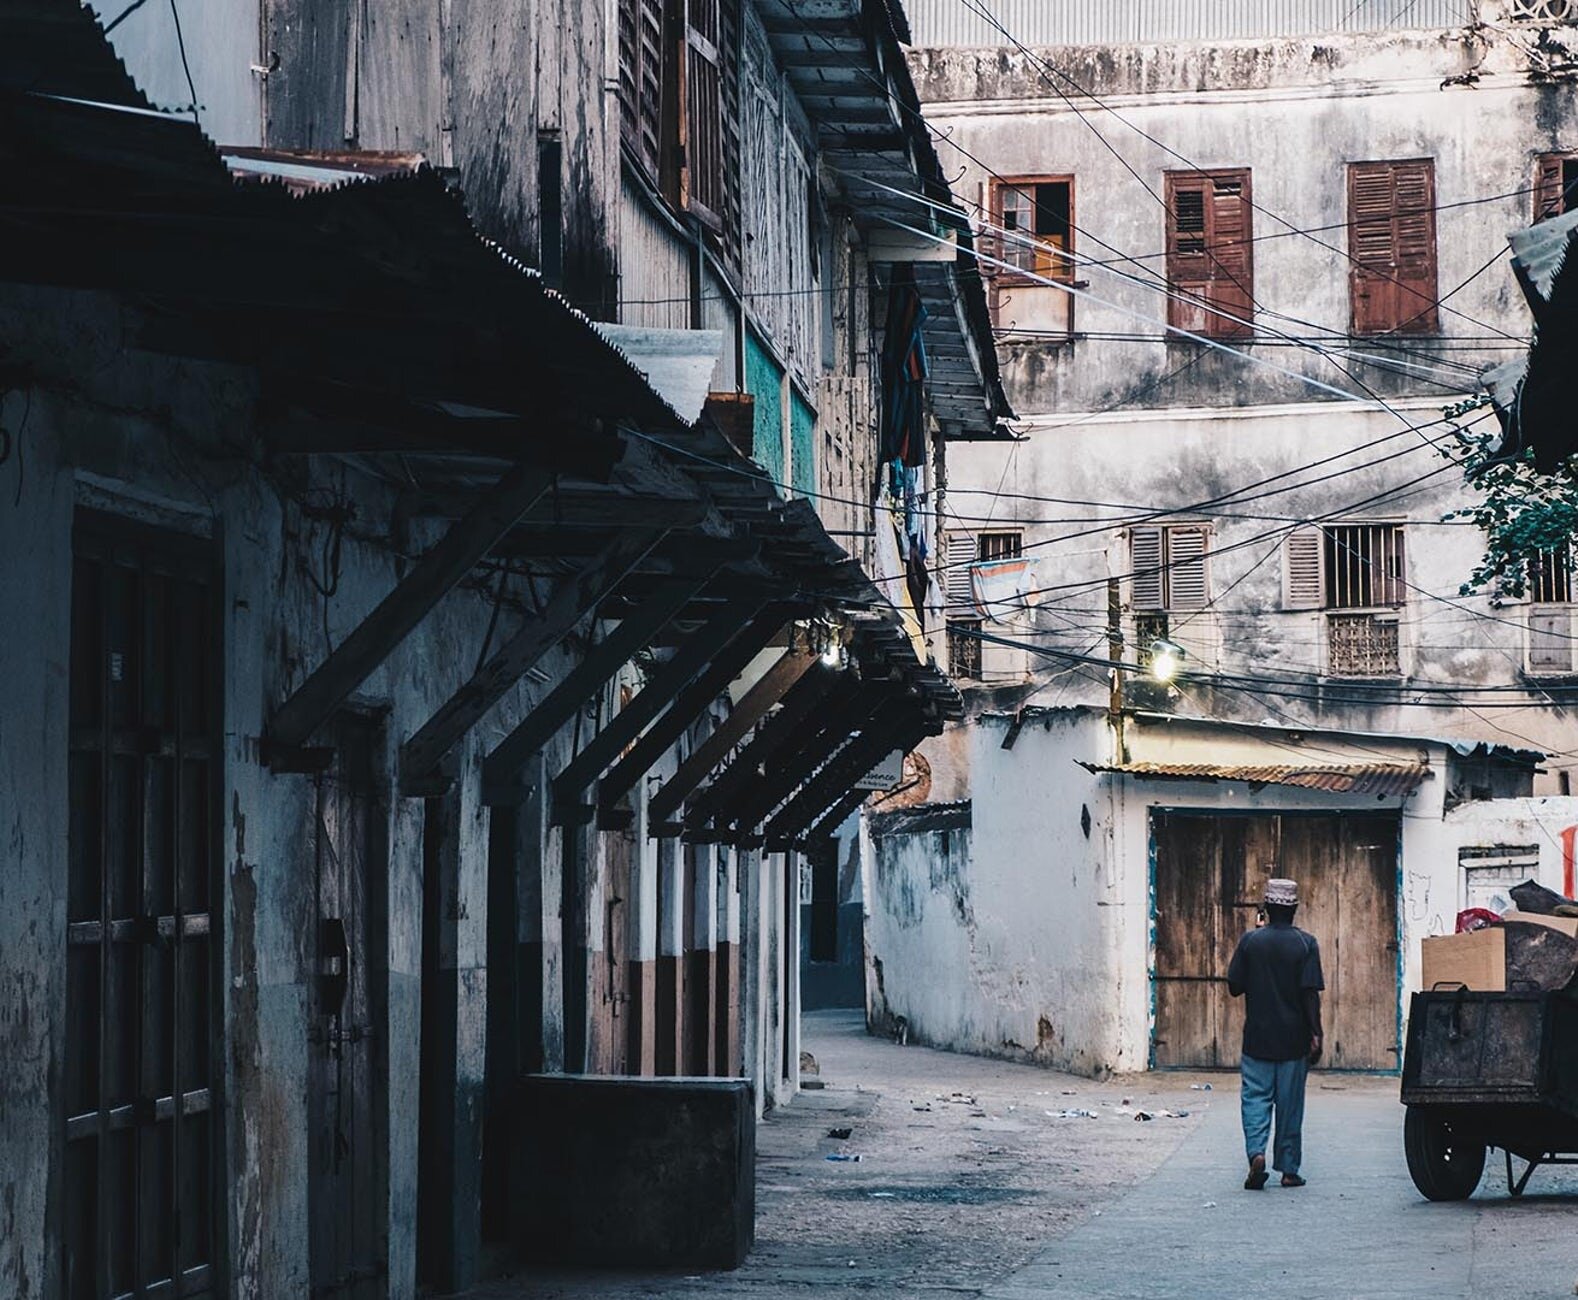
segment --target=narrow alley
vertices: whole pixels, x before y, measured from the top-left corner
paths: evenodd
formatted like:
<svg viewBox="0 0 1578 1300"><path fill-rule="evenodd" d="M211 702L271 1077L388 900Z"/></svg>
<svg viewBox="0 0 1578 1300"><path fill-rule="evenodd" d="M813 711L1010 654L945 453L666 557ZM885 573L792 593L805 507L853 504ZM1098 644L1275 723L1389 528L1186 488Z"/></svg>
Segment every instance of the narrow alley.
<svg viewBox="0 0 1578 1300"><path fill-rule="evenodd" d="M1159 1073L1094 1081L1032 1067L869 1038L858 1012L826 1011L806 1015L804 1045L815 1057L825 1088L805 1091L763 1123L759 1134L757 1247L742 1269L717 1275L534 1271L530 1280L503 1278L466 1294L466 1300L620 1300L704 1297L981 1297L985 1300L1229 1296L1254 1275L1255 1290L1287 1297L1548 1297L1568 1294L1578 1270L1569 1217L1578 1174L1542 1169L1519 1202L1507 1198L1500 1164L1490 1161L1478 1195L1466 1204L1431 1204L1417 1195L1404 1166L1396 1078L1321 1074L1312 1081L1306 1135L1309 1187L1252 1196L1241 1188L1236 1074Z"/></svg>

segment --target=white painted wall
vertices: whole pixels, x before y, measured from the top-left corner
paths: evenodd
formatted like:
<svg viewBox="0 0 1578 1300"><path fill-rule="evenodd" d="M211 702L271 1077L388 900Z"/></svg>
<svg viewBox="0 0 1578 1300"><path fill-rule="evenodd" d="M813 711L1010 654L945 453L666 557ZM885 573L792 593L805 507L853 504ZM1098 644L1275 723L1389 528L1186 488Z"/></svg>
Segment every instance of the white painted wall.
<svg viewBox="0 0 1578 1300"><path fill-rule="evenodd" d="M1249 763L1426 761L1433 774L1406 800L1227 782L1151 781L1085 772L1075 761L1110 762L1113 741L1103 712L1085 708L1030 714L1009 750L1002 747L1013 719L990 714L969 727L973 804L969 832L875 836L867 852L871 1013L878 1028L903 1015L914 1039L957 1050L1022 1059L1089 1074L1146 1069L1152 1030L1151 814L1154 809L1275 812L1399 809L1403 817L1399 910L1403 959L1400 1011L1419 984L1419 941L1428 934L1451 933L1463 886L1457 850L1470 845L1542 843L1539 877L1548 887L1563 888L1560 831L1578 822L1578 798L1491 799L1447 810L1449 746L1405 736L1352 737L1269 730L1266 736L1204 723L1128 721L1126 739L1133 761ZM1091 814L1088 839L1081 828L1082 809Z"/></svg>

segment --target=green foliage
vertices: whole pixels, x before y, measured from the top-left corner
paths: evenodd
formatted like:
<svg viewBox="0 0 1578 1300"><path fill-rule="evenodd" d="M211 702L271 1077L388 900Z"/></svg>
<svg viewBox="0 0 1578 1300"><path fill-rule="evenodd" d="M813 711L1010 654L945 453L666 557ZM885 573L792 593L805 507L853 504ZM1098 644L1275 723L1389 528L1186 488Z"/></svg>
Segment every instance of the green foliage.
<svg viewBox="0 0 1578 1300"><path fill-rule="evenodd" d="M1498 434L1475 427L1480 420L1464 425L1456 423L1457 417L1489 403L1483 396L1450 406L1443 411L1453 430L1443 445L1443 455L1462 466L1469 486L1482 495L1478 503L1447 515L1446 519L1468 518L1480 527L1487 539L1486 554L1460 591L1464 596L1488 589L1507 597L1520 598L1526 594L1531 564L1540 554L1566 549L1578 536L1578 456L1548 476L1535 469L1530 452L1506 461L1493 460Z"/></svg>

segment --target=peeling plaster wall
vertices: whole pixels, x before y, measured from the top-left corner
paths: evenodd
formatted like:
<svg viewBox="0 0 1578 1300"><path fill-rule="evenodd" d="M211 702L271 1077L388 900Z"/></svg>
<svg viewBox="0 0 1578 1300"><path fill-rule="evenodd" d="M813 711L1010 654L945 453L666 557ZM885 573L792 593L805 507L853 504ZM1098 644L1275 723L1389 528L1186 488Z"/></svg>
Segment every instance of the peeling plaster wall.
<svg viewBox="0 0 1578 1300"><path fill-rule="evenodd" d="M1074 303L1076 331L1153 339L1090 338L1057 345L1028 338L1002 348L1005 381L1019 414L1088 412L1122 400L1137 406L1236 405L1324 399L1299 381L1186 341L1159 341L1166 300L1148 281L1164 274L1163 173L1170 169L1248 167L1252 173L1255 294L1261 332L1313 336L1329 329L1328 342L1345 348L1349 317L1345 166L1353 160L1434 157L1440 205L1504 196L1438 213L1440 291L1469 280L1512 229L1529 224L1534 154L1578 145L1572 86L1531 79L1529 59L1492 32L1490 43L1462 31L1394 32L1281 40L1055 47L1029 54L1013 49L920 49L910 59L944 165L967 204L984 201L989 172L1002 176L1074 175L1075 252L1090 296ZM1457 291L1442 314L1442 343L1411 335L1404 346L1476 366L1508 357L1494 347L1496 330L1525 337L1529 317L1509 272L1480 275ZM1268 339L1245 349L1267 361L1351 390L1356 384L1321 356ZM1395 396L1439 392L1414 373L1364 365L1354 374L1379 393ZM1481 78L1473 88L1441 84L1476 69ZM1283 236L1280 218L1314 237Z"/></svg>
<svg viewBox="0 0 1578 1300"><path fill-rule="evenodd" d="M1073 757L1103 758L1107 742L1104 724L1078 711L1027 724L1011 750L1001 749L1008 720L996 717L970 729L974 783L970 830L873 837L867 936L873 1026L890 1032L901 1015L913 1041L1093 1074L1109 1069L1140 1068L1121 1036L1125 1007L1133 1005L1134 974L1121 963L1121 920L1143 915L1145 896L1143 857L1136 887L1132 864L1115 851L1113 811L1103 783L1074 766ZM1089 838L1082 829L1081 806L1092 814Z"/></svg>
<svg viewBox="0 0 1578 1300"><path fill-rule="evenodd" d="M1141 781L1086 773L1075 761L1110 761L1112 738L1101 710L1067 709L1028 717L1011 750L1001 747L1011 718L990 714L960 728L969 735L975 785L968 832L872 835L865 863L868 879L868 1012L874 1031L893 1033L901 1016L911 1039L955 1050L1020 1059L1093 1075L1146 1068L1151 1040L1151 813L1158 807L1210 812L1402 811L1399 887L1402 963L1398 1011L1406 1016L1408 993L1419 987L1419 941L1428 934L1450 933L1463 896L1458 851L1463 846L1540 843L1539 880L1553 889L1564 888L1562 831L1578 824L1578 798L1487 799L1445 810L1452 760L1445 745L1406 738L1267 735L1183 722L1129 726L1128 743L1136 762L1296 762L1289 750L1326 762L1426 761L1434 774L1407 799L1341 795L1268 785L1254 792L1236 782Z"/></svg>
<svg viewBox="0 0 1578 1300"><path fill-rule="evenodd" d="M1525 606L1458 592L1483 553L1483 535L1470 525L1442 520L1471 500L1460 475L1449 470L1420 434L1403 432L1396 418L1372 406L1304 403L1233 410L1121 411L1066 425L1060 416L1013 449L970 443L953 447L956 509L993 500L994 527L1023 527L1038 644L1106 657L1106 579L1132 571L1128 532L1109 521L1118 510L1052 506L1010 494L1168 508L1211 525L1209 580L1213 609L1173 616L1169 634L1187 649L1191 669L1281 680L1269 692L1182 684L1181 695L1153 706L1244 721L1298 722L1364 731L1443 735L1548 749L1554 756L1536 791L1553 794L1572 765L1571 723L1536 690L1469 698L1498 706L1473 710L1441 705L1406 688L1452 684L1525 689ZM1328 663L1323 613L1283 609L1281 539L1289 520L1320 519L1403 521L1407 588L1399 626L1404 679L1393 692L1322 679ZM1035 705L1106 704L1106 672L1032 656ZM1184 508L1264 480L1270 495L1193 514ZM1440 418L1440 399L1410 399L1397 409L1421 424ZM1130 583L1121 583L1127 661L1135 655ZM1351 511L1353 503L1393 488L1399 496ZM1013 637L1021 632L988 622L987 632ZM982 492L963 496L959 483L986 485ZM1319 459L1329 462L1304 473L1291 473ZM933 741L934 772L943 767Z"/></svg>

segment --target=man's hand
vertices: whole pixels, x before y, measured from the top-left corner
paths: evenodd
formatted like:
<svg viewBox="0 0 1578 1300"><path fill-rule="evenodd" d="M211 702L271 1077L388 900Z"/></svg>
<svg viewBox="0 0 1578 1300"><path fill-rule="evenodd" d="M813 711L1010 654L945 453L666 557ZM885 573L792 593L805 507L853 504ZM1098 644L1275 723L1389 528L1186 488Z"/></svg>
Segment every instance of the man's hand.
<svg viewBox="0 0 1578 1300"><path fill-rule="evenodd" d="M1309 1054L1307 1059L1308 1065L1312 1067L1318 1064L1322 1056L1323 1050L1323 1040L1320 1034L1312 1036Z"/></svg>

